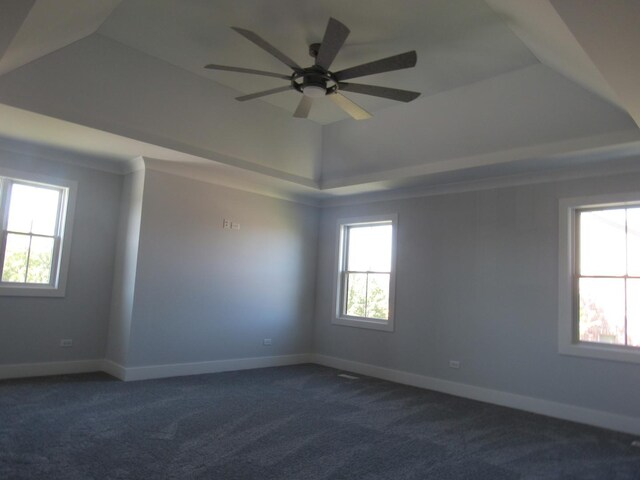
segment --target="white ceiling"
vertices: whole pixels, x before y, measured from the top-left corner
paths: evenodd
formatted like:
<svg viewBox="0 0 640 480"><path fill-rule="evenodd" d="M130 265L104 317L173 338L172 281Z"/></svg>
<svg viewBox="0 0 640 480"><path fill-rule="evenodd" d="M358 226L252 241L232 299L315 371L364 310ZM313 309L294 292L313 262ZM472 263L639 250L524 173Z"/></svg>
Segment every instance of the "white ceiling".
<svg viewBox="0 0 640 480"><path fill-rule="evenodd" d="M616 94L604 78L551 3L547 0L486 0L487 4L495 10L512 30L531 50L542 62L588 90L599 95L618 106L622 106Z"/></svg>
<svg viewBox="0 0 640 480"><path fill-rule="evenodd" d="M0 39L0 51L4 52L0 59L0 74L17 68L95 32L122 0L65 0L61 2L26 0L11 0L3 2L0 20L0 30L13 33L6 41L4 50Z"/></svg>
<svg viewBox="0 0 640 480"><path fill-rule="evenodd" d="M359 1L313 0L6 0L0 20L0 136L119 161L145 156L155 158L154 166L175 173L190 171L194 176L275 195L314 198L469 179L519 172L532 172L640 155L640 56L636 55L640 37L640 3L621 0L585 2L581 0L365 0ZM408 104L355 94L346 94L375 115L371 120L359 122L350 119L332 103L317 101L308 120L292 119L300 94L287 92L243 103L234 101L234 96L283 85L276 79L203 69L204 64L215 63L287 73L287 67L228 27L237 26L253 30L301 64L312 64L307 45L321 40L329 16L338 19L352 31L332 67L333 71L414 49L418 52L416 68L359 78L358 82L421 91L421 97Z"/></svg>
<svg viewBox="0 0 640 480"><path fill-rule="evenodd" d="M333 16L350 28L351 33L332 66L334 71L412 50L417 50L418 64L410 71L397 71L360 78L357 82L388 86L421 92L425 97L537 63L537 59L485 3L477 0L441 0L363 1L359 2L339 0L307 1L294 0L250 1L226 0L189 2L189 8L174 0L129 0L122 3L99 29L98 33L246 94L286 85L284 80L230 72L213 72L202 67L209 63L245 67L287 74L292 73L286 66L232 30L231 25L253 30L304 67L314 63L307 53L309 44L321 41L329 17ZM325 100L315 101L309 118L323 125L347 117L334 103ZM293 113L300 98L299 92L291 91L268 96L263 100ZM345 94L372 113L396 104L394 101L356 94Z"/></svg>

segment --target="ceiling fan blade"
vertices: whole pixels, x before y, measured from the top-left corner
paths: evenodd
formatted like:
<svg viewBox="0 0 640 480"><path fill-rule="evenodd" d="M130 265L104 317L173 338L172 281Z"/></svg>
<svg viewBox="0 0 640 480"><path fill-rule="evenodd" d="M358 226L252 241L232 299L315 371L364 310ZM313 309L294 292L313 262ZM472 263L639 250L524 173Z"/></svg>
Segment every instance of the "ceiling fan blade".
<svg viewBox="0 0 640 480"><path fill-rule="evenodd" d="M254 93L238 97L236 97L236 100L241 101L245 101L260 97L269 95L282 92L289 90L293 88L291 85L286 85L288 86L274 88L269 90Z"/></svg>
<svg viewBox="0 0 640 480"><path fill-rule="evenodd" d="M415 51L411 51L401 54L389 57L372 62L352 67L335 73L335 76L338 81L380 73L414 67L417 61L417 55Z"/></svg>
<svg viewBox="0 0 640 480"><path fill-rule="evenodd" d="M347 113L353 118L357 120L361 120L368 119L373 116L368 112L346 97L339 93L334 93L327 95L330 99Z"/></svg>
<svg viewBox="0 0 640 480"><path fill-rule="evenodd" d="M333 18L330 18L315 62L316 65L328 70L345 41L350 33L350 31L345 25Z"/></svg>
<svg viewBox="0 0 640 480"><path fill-rule="evenodd" d="M301 70L301 67L294 61L272 45L253 32L248 30L237 27L230 27L234 30L261 48L269 53L294 70Z"/></svg>
<svg viewBox="0 0 640 480"><path fill-rule="evenodd" d="M290 80L291 77L286 75L258 70L250 69L239 67L227 66L212 64L207 64L204 68L208 69L226 71L245 73L266 76Z"/></svg>
<svg viewBox="0 0 640 480"><path fill-rule="evenodd" d="M386 87L370 85L347 83L338 82L338 85L340 90L386 98L404 102L409 102L420 96L420 92L411 91Z"/></svg>
<svg viewBox="0 0 640 480"><path fill-rule="evenodd" d="M311 108L313 100L310 96L303 95L295 111L293 116L297 118L307 118Z"/></svg>

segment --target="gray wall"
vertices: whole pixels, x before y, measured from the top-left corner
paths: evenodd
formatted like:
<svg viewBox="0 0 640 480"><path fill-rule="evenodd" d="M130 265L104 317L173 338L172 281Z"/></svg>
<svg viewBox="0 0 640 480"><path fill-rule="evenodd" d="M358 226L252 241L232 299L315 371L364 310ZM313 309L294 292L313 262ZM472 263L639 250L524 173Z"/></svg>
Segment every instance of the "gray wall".
<svg viewBox="0 0 640 480"><path fill-rule="evenodd" d="M133 317L127 366L137 366L301 353L310 352L314 303L318 211L314 208L146 169ZM239 223L240 230L223 229L223 218ZM270 348L262 345L263 338L272 338L273 344Z"/></svg>
<svg viewBox="0 0 640 480"><path fill-rule="evenodd" d="M632 416L640 415L640 404L629 400L640 397L640 371L636 365L558 355L557 337L558 198L637 190L640 174L623 175L457 193L318 210L314 208L150 170L126 177L0 151L0 166L71 179L79 183L67 293L65 298L0 297L0 365L109 357L127 367L314 352L434 377ZM336 218L396 211L399 215L396 310L396 332L390 333L331 325ZM112 287L116 322L108 334ZM223 218L241 224L240 230L222 229ZM58 346L60 338L74 338L74 347L66 350ZM449 358L463 361L461 370L448 369ZM274 339L271 347L262 346L262 338ZM135 258L135 238L140 245Z"/></svg>
<svg viewBox="0 0 640 480"><path fill-rule="evenodd" d="M326 208L321 212L314 349L318 353L468 384L633 416L640 416L640 391L640 370L637 365L558 355L558 198L613 192L638 190L640 175L634 174L442 195L346 207ZM339 217L398 212L398 241L395 332L391 333L332 325L332 297L336 256L336 221ZM449 359L462 360L462 368L456 371L448 367Z"/></svg>
<svg viewBox="0 0 640 480"><path fill-rule="evenodd" d="M76 181L78 188L66 296L62 298L0 297L0 364L43 362L104 358L106 333L108 326L112 283L115 240L122 180L121 176L90 169L52 162L16 153L0 150L0 166L10 169L31 172ZM61 338L73 338L73 348L59 348Z"/></svg>

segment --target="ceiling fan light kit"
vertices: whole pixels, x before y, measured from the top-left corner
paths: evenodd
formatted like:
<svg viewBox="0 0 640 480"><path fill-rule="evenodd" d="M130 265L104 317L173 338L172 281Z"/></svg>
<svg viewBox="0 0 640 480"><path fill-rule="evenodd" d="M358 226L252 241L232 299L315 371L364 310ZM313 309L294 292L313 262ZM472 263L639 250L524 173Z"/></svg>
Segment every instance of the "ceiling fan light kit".
<svg viewBox="0 0 640 480"><path fill-rule="evenodd" d="M411 91L373 85L346 83L344 80L397 70L414 67L417 61L416 51L411 51L352 67L334 73L329 69L348 36L350 31L345 25L333 18L330 18L321 43L314 43L309 46L309 55L315 59L314 65L306 68L301 67L293 60L252 31L236 27L231 28L273 56L292 69L293 73L289 75L245 68L213 64L205 65L207 69L227 71L272 77L290 81L289 85L240 96L235 99L245 101L291 90L301 93L302 97L294 113L295 118L307 118L314 100L326 96L353 118L357 120L371 118L371 114L341 93L341 91L363 94L405 102L413 101L421 93Z"/></svg>
<svg viewBox="0 0 640 480"><path fill-rule="evenodd" d="M324 86L319 85L315 85L311 83L307 83L306 85L302 87L302 93L307 96L313 98L319 98L325 96L327 92Z"/></svg>

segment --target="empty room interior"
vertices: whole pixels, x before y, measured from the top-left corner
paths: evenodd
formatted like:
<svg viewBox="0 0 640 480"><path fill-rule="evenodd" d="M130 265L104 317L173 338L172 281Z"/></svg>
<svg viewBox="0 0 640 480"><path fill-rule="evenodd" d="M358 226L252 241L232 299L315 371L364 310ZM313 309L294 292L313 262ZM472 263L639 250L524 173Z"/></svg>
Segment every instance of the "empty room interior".
<svg viewBox="0 0 640 480"><path fill-rule="evenodd" d="M640 479L640 2L633 0L88 0L0 0L0 478L7 479L550 479Z"/></svg>

